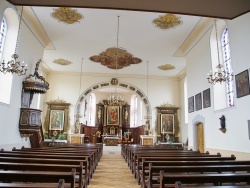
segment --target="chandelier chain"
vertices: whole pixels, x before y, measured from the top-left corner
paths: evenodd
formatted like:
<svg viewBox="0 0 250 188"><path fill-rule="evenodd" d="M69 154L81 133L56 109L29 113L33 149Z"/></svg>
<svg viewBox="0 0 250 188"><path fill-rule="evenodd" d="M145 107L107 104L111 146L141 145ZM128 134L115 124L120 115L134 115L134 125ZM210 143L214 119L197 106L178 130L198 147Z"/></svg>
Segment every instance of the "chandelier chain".
<svg viewBox="0 0 250 188"><path fill-rule="evenodd" d="M117 17L117 32L116 47L115 62L116 78L115 80L114 78L110 81L113 82L114 82L115 88L115 92L109 96L108 100L108 104L111 105L117 106L121 106L125 104L123 97L119 94L118 95L116 88L117 90L117 82L118 84L117 76L118 60L119 37L120 18L119 14Z"/></svg>
<svg viewBox="0 0 250 188"><path fill-rule="evenodd" d="M218 53L217 54L218 61L218 65L220 65L220 58L219 49L218 36L217 26L216 19L215 20L215 32L216 36L217 50Z"/></svg>
<svg viewBox="0 0 250 188"><path fill-rule="evenodd" d="M82 69L83 63L83 59L82 57L81 66L81 71L80 76L80 80L79 84L80 82L79 92L79 96L80 98L81 87L82 83L81 85L82 79Z"/></svg>
<svg viewBox="0 0 250 188"><path fill-rule="evenodd" d="M207 79L209 83L213 84L227 82L227 83L233 80L233 73L228 71L223 68L223 64L220 63L220 55L219 42L218 37L217 22L215 18L214 20L215 34L217 49L217 51L218 65L216 66L217 70L213 74L211 70L210 73L208 73Z"/></svg>
<svg viewBox="0 0 250 188"><path fill-rule="evenodd" d="M17 50L19 41L19 37L21 24L23 12L23 7L22 5L21 12L19 19L17 35L15 50L14 54L11 57L12 59L6 63L5 64L4 59L0 64L0 72L3 72L4 74L8 73L17 74L19 76L25 75L27 71L27 65L28 64L24 65L24 61L23 60L21 64L19 60L18 62L18 57ZM17 14L19 15L17 8L16 10Z"/></svg>
<svg viewBox="0 0 250 188"><path fill-rule="evenodd" d="M17 54L17 49L19 41L19 37L21 25L22 18L23 12L23 7L22 5L21 12L19 17L19 21L18 30L17 37L15 49L15 54Z"/></svg>
<svg viewBox="0 0 250 188"><path fill-rule="evenodd" d="M117 61L118 55L119 41L119 29L120 25L119 24L120 17L118 14L117 19L118 19L117 30L117 42L116 40L117 45L115 46L117 46L116 51L116 78L117 76Z"/></svg>

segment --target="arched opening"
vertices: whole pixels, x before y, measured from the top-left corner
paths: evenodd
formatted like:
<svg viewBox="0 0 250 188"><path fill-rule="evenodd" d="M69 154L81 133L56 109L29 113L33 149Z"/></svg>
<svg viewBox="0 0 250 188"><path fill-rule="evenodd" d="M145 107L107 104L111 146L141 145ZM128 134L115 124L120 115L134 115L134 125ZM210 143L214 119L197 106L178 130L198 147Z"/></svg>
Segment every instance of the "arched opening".
<svg viewBox="0 0 250 188"><path fill-rule="evenodd" d="M146 114L148 109L150 114L151 114L151 107L147 97L140 89L135 86L132 85L127 83L119 83L116 87L112 86L109 82L104 82L106 83L100 83L92 86L86 89L79 97L75 106L75 114L79 113L79 105L80 107L80 113L85 115L80 119L80 123L87 124L85 123L90 121L87 118L88 110L88 106L90 102L90 100L89 96L93 95L94 93L96 105L102 103L103 103L103 101L107 100L110 94L115 92L115 91L120 94L121 94L124 99L124 101L130 106L130 110L132 105L134 104L131 104L132 99L136 98L137 110L136 125L130 123L132 122L131 118L133 119L134 115L133 117L130 112L129 119L129 121L130 127L134 127L139 126L143 124L143 118ZM94 109L91 114L95 114L97 113Z"/></svg>

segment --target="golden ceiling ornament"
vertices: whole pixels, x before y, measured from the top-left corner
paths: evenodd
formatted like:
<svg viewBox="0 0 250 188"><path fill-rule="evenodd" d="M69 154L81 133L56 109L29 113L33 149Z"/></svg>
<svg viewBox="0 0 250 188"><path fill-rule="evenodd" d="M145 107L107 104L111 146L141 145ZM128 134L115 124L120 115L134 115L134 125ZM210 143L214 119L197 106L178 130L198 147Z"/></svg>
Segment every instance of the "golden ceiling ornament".
<svg viewBox="0 0 250 188"><path fill-rule="evenodd" d="M125 67L129 66L132 64L138 64L142 62L141 58L133 57L133 55L129 53L124 49L115 47L112 48L108 48L106 51L102 52L98 55L94 55L90 57L90 60L96 62L100 63L105 66L106 66L111 69L121 69ZM116 61L117 59L117 63Z"/></svg>
<svg viewBox="0 0 250 188"><path fill-rule="evenodd" d="M176 68L176 67L170 64L166 64L164 65L158 66L159 69L164 70L171 70Z"/></svg>
<svg viewBox="0 0 250 188"><path fill-rule="evenodd" d="M157 18L153 20L153 24L155 24L155 26L159 28L164 30L168 29L173 28L183 23L181 19L182 18L173 14L166 14L162 16L160 16Z"/></svg>
<svg viewBox="0 0 250 188"><path fill-rule="evenodd" d="M61 59L57 59L53 61L53 63L58 64L64 66L72 64L73 63L67 60L63 59L59 58Z"/></svg>
<svg viewBox="0 0 250 188"><path fill-rule="evenodd" d="M77 22L81 22L79 21L84 18L83 15L77 12L77 9L73 9L68 7L58 7L60 8L56 8L55 7L54 12L51 13L51 17L58 20L59 22L63 22L67 24L73 24Z"/></svg>

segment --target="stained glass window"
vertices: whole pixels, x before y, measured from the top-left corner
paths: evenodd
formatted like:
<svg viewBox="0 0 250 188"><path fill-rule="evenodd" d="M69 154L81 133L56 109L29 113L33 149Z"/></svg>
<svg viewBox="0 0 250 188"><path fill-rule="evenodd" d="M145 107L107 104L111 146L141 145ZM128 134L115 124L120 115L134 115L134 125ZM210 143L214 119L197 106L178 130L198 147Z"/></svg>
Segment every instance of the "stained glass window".
<svg viewBox="0 0 250 188"><path fill-rule="evenodd" d="M4 16L1 23L0 32L0 60L2 59L4 44L5 39L7 31L7 25L5 17Z"/></svg>
<svg viewBox="0 0 250 188"><path fill-rule="evenodd" d="M222 48L223 58L225 70L226 72L231 73L233 72L231 64L231 58L230 47L229 40L228 29L229 28L225 27L222 34L222 39L221 44L222 42ZM226 83L226 89L227 95L228 107L230 107L234 106L234 100L233 85L233 81L230 81Z"/></svg>

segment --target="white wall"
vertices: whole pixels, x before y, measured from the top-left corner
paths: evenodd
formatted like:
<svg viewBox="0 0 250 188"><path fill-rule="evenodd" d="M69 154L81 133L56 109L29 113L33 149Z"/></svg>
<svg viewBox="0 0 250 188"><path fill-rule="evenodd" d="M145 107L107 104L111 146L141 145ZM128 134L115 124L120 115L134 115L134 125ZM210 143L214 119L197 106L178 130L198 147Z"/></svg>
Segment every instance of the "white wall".
<svg viewBox="0 0 250 188"><path fill-rule="evenodd" d="M20 114L21 100L22 82L25 77L31 73L33 74L34 72L35 65L38 59L42 58L43 52L43 48L24 23L22 22L20 31L18 48L17 52L19 56L19 60L24 60L28 65L28 70L26 76L20 76L14 75L13 80L11 98L10 105L0 105L0 147L6 149L11 149L14 147L29 146L30 144L28 139L27 141L23 138L21 138L18 127L19 125L19 116ZM0 20L2 20L3 13L6 8L10 7L10 4L3 0L0 0ZM32 105L36 105L36 101L35 97Z"/></svg>
<svg viewBox="0 0 250 188"><path fill-rule="evenodd" d="M188 94L188 98L208 88L211 88L211 107L190 113L189 114L188 132L189 144L192 148L194 145L194 125L198 119L204 121L205 148L222 149L231 151L250 152L247 120L250 120L249 113L250 95L235 100L235 107L218 111L214 111L213 104L213 86L207 82L206 76L211 68L211 61L209 41L211 32L211 28L187 55L187 72ZM237 74L245 70L250 68L249 57L248 58L250 39L249 35L250 31L250 24L247 24L250 19L250 13L248 13L231 21L227 21L229 32L231 51L234 74ZM219 130L220 126L219 116L225 115L226 119L226 128L227 130L225 134Z"/></svg>
<svg viewBox="0 0 250 188"><path fill-rule="evenodd" d="M74 123L75 106L77 102L79 95L79 74L77 73L75 74L49 74L47 78L50 84L50 88L47 93L44 103L60 98L71 104L69 112L70 112L70 123L72 127ZM154 128L156 121L156 106L159 106L167 102L176 106L180 106L179 99L179 81L176 79L171 79L163 78L165 79L155 78L150 78L148 82L148 96L150 103L152 111L152 120L151 124ZM106 82L110 82L112 75L104 77L105 76L83 76L82 83L82 93L91 86L93 86L98 83ZM139 78L119 78L118 76L118 81L124 83L128 83L138 88L145 93L147 93L146 89L145 79ZM44 105L44 113L46 110L48 105Z"/></svg>
<svg viewBox="0 0 250 188"><path fill-rule="evenodd" d="M180 80L180 109L178 110L179 114L178 113L179 117L179 124L180 128L179 141L184 142L186 142L188 137L188 126L185 121L185 113L187 102L185 101L184 90L184 84L186 76L184 77Z"/></svg>

